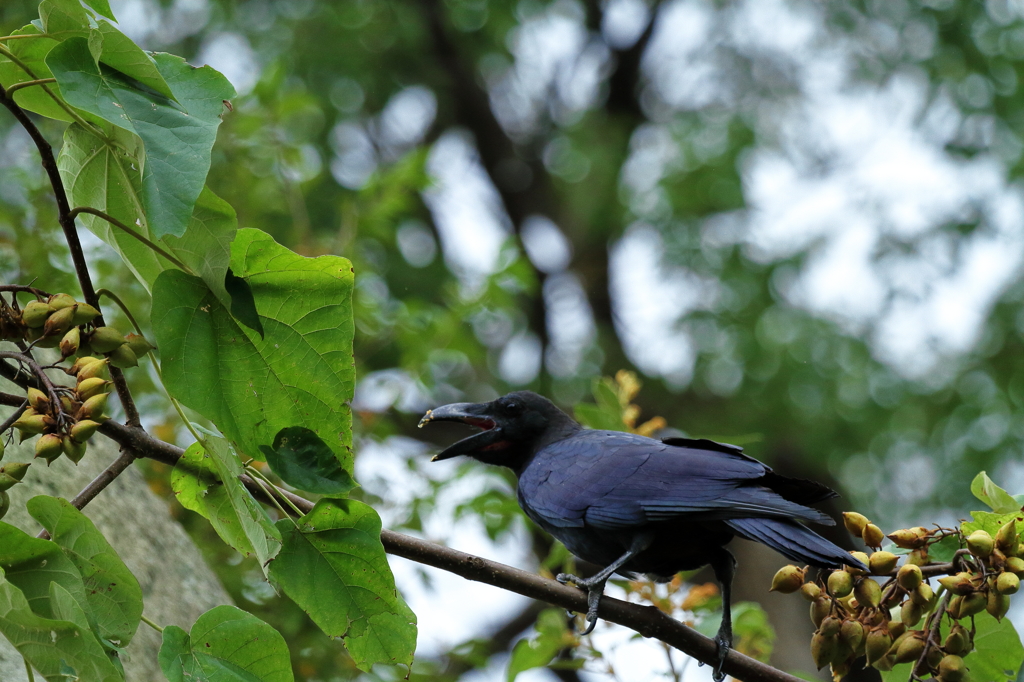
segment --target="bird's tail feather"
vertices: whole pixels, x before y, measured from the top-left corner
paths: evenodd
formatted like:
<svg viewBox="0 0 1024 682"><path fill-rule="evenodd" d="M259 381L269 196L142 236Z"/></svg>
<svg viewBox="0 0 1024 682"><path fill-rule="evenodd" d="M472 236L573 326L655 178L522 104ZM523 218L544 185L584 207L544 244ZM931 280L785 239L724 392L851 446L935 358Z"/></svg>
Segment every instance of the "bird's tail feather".
<svg viewBox="0 0 1024 682"><path fill-rule="evenodd" d="M791 560L824 568L839 568L844 565L848 565L867 570L865 566L846 551L801 524L789 520L766 518L742 518L725 521L740 537L762 543L774 549Z"/></svg>

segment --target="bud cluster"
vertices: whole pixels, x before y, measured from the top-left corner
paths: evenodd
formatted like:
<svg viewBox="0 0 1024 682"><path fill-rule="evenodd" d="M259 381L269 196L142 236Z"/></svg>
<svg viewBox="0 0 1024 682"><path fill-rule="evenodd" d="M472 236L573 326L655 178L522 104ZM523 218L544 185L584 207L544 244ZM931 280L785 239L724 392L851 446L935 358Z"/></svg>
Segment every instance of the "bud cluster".
<svg viewBox="0 0 1024 682"><path fill-rule="evenodd" d="M105 418L103 414L109 393L108 359L85 356L80 358L65 372L77 378L76 388L57 387L51 395L34 388L28 388L28 407L12 426L20 432L22 441L34 435L40 435L35 448L35 457L44 459L49 463L64 455L77 464L85 454L87 441L93 436Z"/></svg>
<svg viewBox="0 0 1024 682"><path fill-rule="evenodd" d="M1024 570L1024 545L1020 541L1015 520L1005 524L994 537L982 529L966 535L957 530L916 528L897 530L886 536L863 515L850 512L844 514L845 527L872 548L880 548L883 536L908 553L902 566L894 553L877 549L869 555L858 551L850 553L869 568L869 573L850 566L824 573L815 581L807 581L807 569L786 565L775 574L771 590L786 593L800 592L811 603L809 616L817 629L811 641L811 653L819 669L829 664L836 682L849 672L854 661L863 655L868 665L885 672L902 663L914 663L915 680L930 674L939 682L966 682L971 678L963 658L973 650L973 616L984 610L1001 621L1009 608L1010 596L1018 591ZM937 566L928 558L929 547L952 533L958 536L963 548L954 559L955 573L938 578L935 590L921 567ZM940 625L944 616L950 624L947 637L940 641ZM959 622L970 618L970 629Z"/></svg>

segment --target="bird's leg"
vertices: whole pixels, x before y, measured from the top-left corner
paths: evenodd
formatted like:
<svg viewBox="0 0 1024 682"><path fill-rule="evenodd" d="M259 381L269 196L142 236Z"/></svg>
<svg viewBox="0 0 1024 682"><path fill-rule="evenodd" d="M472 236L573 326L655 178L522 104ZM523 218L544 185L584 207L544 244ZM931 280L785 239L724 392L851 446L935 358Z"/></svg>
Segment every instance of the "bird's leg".
<svg viewBox="0 0 1024 682"><path fill-rule="evenodd" d="M728 550L721 548L711 561L711 566L722 589L723 612L721 624L715 639L718 646L718 660L713 673L713 679L717 682L722 682L725 677L723 667L732 643L731 596L731 588L736 566L735 558Z"/></svg>
<svg viewBox="0 0 1024 682"><path fill-rule="evenodd" d="M588 590L588 610L586 615L587 627L580 635L586 635L593 631L596 624L599 605L606 581L612 574L637 555L647 549L653 541L653 535L644 533L634 537L631 547L619 558L596 574L586 579L567 573L561 573L556 576L556 580L563 584L571 582L581 588Z"/></svg>

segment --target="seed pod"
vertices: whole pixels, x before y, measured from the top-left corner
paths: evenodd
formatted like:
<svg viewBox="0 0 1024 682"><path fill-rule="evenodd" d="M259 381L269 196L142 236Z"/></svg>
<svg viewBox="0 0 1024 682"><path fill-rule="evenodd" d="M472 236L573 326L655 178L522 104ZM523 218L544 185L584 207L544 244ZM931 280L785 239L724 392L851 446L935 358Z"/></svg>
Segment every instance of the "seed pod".
<svg viewBox="0 0 1024 682"><path fill-rule="evenodd" d="M952 596L947 605L947 613L952 619L957 620L961 617L960 612L964 597L957 595L956 596Z"/></svg>
<svg viewBox="0 0 1024 682"><path fill-rule="evenodd" d="M825 636L819 632L814 634L811 641L810 650L815 666L819 670L832 662L837 652L838 646L838 639L834 636Z"/></svg>
<svg viewBox="0 0 1024 682"><path fill-rule="evenodd" d="M137 334L129 334L125 337L127 346L128 345L138 358L141 358L155 347L146 339L142 336Z"/></svg>
<svg viewBox="0 0 1024 682"><path fill-rule="evenodd" d="M108 378L109 374L108 367L108 360L98 360L84 366L78 371L77 376L80 381L90 378L100 377L101 378Z"/></svg>
<svg viewBox="0 0 1024 682"><path fill-rule="evenodd" d="M20 463L14 462L0 467L0 475L5 475L11 477L17 482L23 480L31 463Z"/></svg>
<svg viewBox="0 0 1024 682"><path fill-rule="evenodd" d="M872 574L877 575L889 575L895 568L898 561L898 557L892 553L884 551L876 551L870 557L869 564Z"/></svg>
<svg viewBox="0 0 1024 682"><path fill-rule="evenodd" d="M994 540L988 532L979 529L970 534L966 540L967 546L971 553L978 557L985 558L990 557L995 546Z"/></svg>
<svg viewBox="0 0 1024 682"><path fill-rule="evenodd" d="M27 409L12 426L24 434L39 434L43 433L47 426L46 415L33 413L30 416Z"/></svg>
<svg viewBox="0 0 1024 682"><path fill-rule="evenodd" d="M824 635L829 637L838 635L841 627L841 621L837 618L833 616L828 616L823 619L818 629L819 632Z"/></svg>
<svg viewBox="0 0 1024 682"><path fill-rule="evenodd" d="M1024 574L1024 559L1017 557L1007 557L1005 563L1005 569L1018 575Z"/></svg>
<svg viewBox="0 0 1024 682"><path fill-rule="evenodd" d="M914 634L919 631L914 631L914 633L908 633L909 635L901 644L895 654L895 663L898 664L918 660L925 649L926 643L921 636Z"/></svg>
<svg viewBox="0 0 1024 682"><path fill-rule="evenodd" d="M60 342L59 346L62 358L66 358L76 354L79 350L81 337L81 331L79 327L73 325L63 337Z"/></svg>
<svg viewBox="0 0 1024 682"><path fill-rule="evenodd" d="M987 596L984 600L984 609L991 615L1000 621L1006 614L1010 606L1010 596L1001 594L994 590L988 592Z"/></svg>
<svg viewBox="0 0 1024 682"><path fill-rule="evenodd" d="M832 601L826 597L821 597L811 603L810 610L810 615L812 622L816 628L821 624L825 617L829 615L832 605Z"/></svg>
<svg viewBox="0 0 1024 682"><path fill-rule="evenodd" d="M834 571L829 575L827 583L829 593L834 597L841 598L845 597L851 593L853 588L853 581L851 575L844 571Z"/></svg>
<svg viewBox="0 0 1024 682"><path fill-rule="evenodd" d="M118 368L125 369L138 366L138 360L136 355L126 343L114 349L109 355L111 365Z"/></svg>
<svg viewBox="0 0 1024 682"><path fill-rule="evenodd" d="M998 530L995 542L997 547L1006 555L1016 555L1019 548L1019 542L1017 533L1015 520L1011 520Z"/></svg>
<svg viewBox="0 0 1024 682"><path fill-rule="evenodd" d="M922 547L926 542L928 535L928 530L920 526L912 529L904 529L898 530L888 535L888 538L894 542L899 547L906 549L916 549Z"/></svg>
<svg viewBox="0 0 1024 682"><path fill-rule="evenodd" d="M58 336L62 335L71 327L73 318L75 311L75 306L56 310L49 316L43 326L43 330L44 336Z"/></svg>
<svg viewBox="0 0 1024 682"><path fill-rule="evenodd" d="M72 438L80 443L88 441L96 432L100 425L97 421L87 420L80 420L71 429L70 434Z"/></svg>
<svg viewBox="0 0 1024 682"><path fill-rule="evenodd" d="M844 524L848 532L855 537L861 537L865 526L870 522L865 516L856 512L842 512Z"/></svg>
<svg viewBox="0 0 1024 682"><path fill-rule="evenodd" d="M61 437L56 434L51 433L42 435L36 443L35 452L35 457L44 459L48 462L51 462L61 455L62 450Z"/></svg>
<svg viewBox="0 0 1024 682"><path fill-rule="evenodd" d="M1013 573L1009 572L1005 572L1000 574L996 580L995 587L999 594L1006 595L1010 595L1014 594L1019 590L1020 584L1019 578Z"/></svg>
<svg viewBox="0 0 1024 682"><path fill-rule="evenodd" d="M973 576L967 572L960 572L952 576L945 576L938 579L938 582L945 588L954 594L965 595L974 591L975 587L972 580Z"/></svg>
<svg viewBox="0 0 1024 682"><path fill-rule="evenodd" d="M965 682L968 678L968 674L967 669L963 660L960 656L952 655L946 655L940 662L938 668L938 679L941 682Z"/></svg>
<svg viewBox="0 0 1024 682"><path fill-rule="evenodd" d="M885 535L877 525L870 523L868 523L862 532L862 539L867 546L876 548L880 547L885 537Z"/></svg>
<svg viewBox="0 0 1024 682"><path fill-rule="evenodd" d="M4 473L0 473L0 491L5 491L17 484L19 481L11 476Z"/></svg>
<svg viewBox="0 0 1024 682"><path fill-rule="evenodd" d="M866 553L858 551L850 551L849 555L866 566L868 565L869 559ZM860 568L846 564L843 568L844 570L852 575L857 576L866 575L866 572Z"/></svg>
<svg viewBox="0 0 1024 682"><path fill-rule="evenodd" d="M961 656L969 653L971 646L969 633L957 622L955 622L945 640L943 647L946 653Z"/></svg>
<svg viewBox="0 0 1024 682"><path fill-rule="evenodd" d="M103 412L106 406L108 393L102 393L93 396L85 400L75 416L76 420L86 420L101 421Z"/></svg>
<svg viewBox="0 0 1024 682"><path fill-rule="evenodd" d="M62 438L62 451L71 461L77 465L85 455L87 448L86 443L77 441L69 435Z"/></svg>
<svg viewBox="0 0 1024 682"><path fill-rule="evenodd" d="M903 635L907 630L906 626L901 621L888 621L886 626L892 638L897 638Z"/></svg>
<svg viewBox="0 0 1024 682"><path fill-rule="evenodd" d="M121 346L126 342L123 334L113 327L105 326L96 328L90 336L89 341L93 350L99 353L108 353Z"/></svg>
<svg viewBox="0 0 1024 682"><path fill-rule="evenodd" d="M925 608L930 607L935 596L931 587L927 583L921 582L910 594L911 599L920 606Z"/></svg>
<svg viewBox="0 0 1024 682"><path fill-rule="evenodd" d="M37 413L43 413L48 411L50 407L50 400L46 393L35 388L27 388L27 396L30 407Z"/></svg>
<svg viewBox="0 0 1024 682"><path fill-rule="evenodd" d="M987 608L987 599L984 593L976 592L972 594L964 596L959 611L959 619L967 618L981 612Z"/></svg>
<svg viewBox="0 0 1024 682"><path fill-rule="evenodd" d="M74 306L78 303L71 295L64 293L60 293L50 296L47 302L54 310L59 310Z"/></svg>
<svg viewBox="0 0 1024 682"><path fill-rule="evenodd" d="M802 585L800 589L802 596L809 601L813 602L821 596L821 589L817 584L808 582Z"/></svg>
<svg viewBox="0 0 1024 682"><path fill-rule="evenodd" d="M915 590L922 582L923 578L922 572L919 566L912 564L904 564L897 573L897 581L900 587L906 590L911 591Z"/></svg>
<svg viewBox="0 0 1024 682"><path fill-rule="evenodd" d="M893 642L892 638L888 632L883 628L879 628L871 631L867 634L865 642L865 653L868 665L871 665L883 658L887 653Z"/></svg>
<svg viewBox="0 0 1024 682"><path fill-rule="evenodd" d="M30 329L41 329L45 323L50 314L55 310L45 302L37 301L30 301L22 311L22 322Z"/></svg>
<svg viewBox="0 0 1024 682"><path fill-rule="evenodd" d="M902 623L911 628L915 626L920 620L923 614L923 608L912 600L907 600L902 604L900 618Z"/></svg>
<svg viewBox="0 0 1024 682"><path fill-rule="evenodd" d="M68 414L74 414L80 406L80 402L75 400L67 394L62 392L59 396L61 404L62 411Z"/></svg>
<svg viewBox="0 0 1024 682"><path fill-rule="evenodd" d="M99 315L100 311L88 304L84 303L79 303L75 314L72 321L73 325L83 325L91 322Z"/></svg>
<svg viewBox="0 0 1024 682"><path fill-rule="evenodd" d="M95 377L83 380L78 383L76 391L78 398L83 401L88 399L100 393L105 392L104 390L111 382L99 377Z"/></svg>
<svg viewBox="0 0 1024 682"><path fill-rule="evenodd" d="M857 584L854 589L854 593L859 603L867 605L868 604L873 607L878 607L880 603L882 594L879 584L874 580L870 578L863 578Z"/></svg>
<svg viewBox="0 0 1024 682"><path fill-rule="evenodd" d="M10 498L9 494L5 491L0 491L0 520L4 517L8 511L10 507Z"/></svg>
<svg viewBox="0 0 1024 682"><path fill-rule="evenodd" d="M81 356L75 360L75 361L71 367L65 370L66 373L71 376L76 376L83 367L94 362L102 361L102 358L98 358L90 356Z"/></svg>
<svg viewBox="0 0 1024 682"><path fill-rule="evenodd" d="M887 655L876 661L872 665L875 669L883 672L887 672L892 670L895 664L894 655Z"/></svg>
<svg viewBox="0 0 1024 682"><path fill-rule="evenodd" d="M804 582L804 570L792 565L787 565L778 570L773 579L770 591L777 591L787 595L800 589Z"/></svg>
<svg viewBox="0 0 1024 682"><path fill-rule="evenodd" d="M908 555L906 563L921 566L926 566L931 562L927 552L927 548L920 548L912 551Z"/></svg>
<svg viewBox="0 0 1024 682"><path fill-rule="evenodd" d="M865 638L863 625L859 621L853 620L847 620L842 623L840 631L840 638L851 650L855 654L861 653L861 649L864 644Z"/></svg>

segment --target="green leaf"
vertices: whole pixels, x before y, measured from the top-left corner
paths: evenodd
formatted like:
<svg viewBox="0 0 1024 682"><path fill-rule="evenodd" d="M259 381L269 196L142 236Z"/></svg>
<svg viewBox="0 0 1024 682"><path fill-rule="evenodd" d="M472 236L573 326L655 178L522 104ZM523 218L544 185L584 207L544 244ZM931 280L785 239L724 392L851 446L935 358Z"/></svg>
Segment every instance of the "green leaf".
<svg viewBox="0 0 1024 682"><path fill-rule="evenodd" d="M46 37L6 41L6 47L32 71L31 75L19 66L5 57L0 56L0 83L6 88L16 83L54 77L45 63L46 56L59 41ZM25 109L53 119L71 122L73 118L39 85L20 89L13 94L14 101ZM30 23L10 35L42 35L40 29ZM58 88L52 83L47 86L55 94L59 92Z"/></svg>
<svg viewBox="0 0 1024 682"><path fill-rule="evenodd" d="M974 637L975 651L968 656L965 661L973 679L989 682L1012 682L1016 680L1024 655L1024 646L1011 621L1007 618L998 621L986 612L975 617L974 621L977 631Z"/></svg>
<svg viewBox="0 0 1024 682"><path fill-rule="evenodd" d="M75 619L79 624L69 620L44 617L34 613L22 591L6 578L4 570L0 569L0 631L28 662L50 682L66 682L65 672L70 667L80 679L98 682L120 682L125 678L111 661L89 628L82 625L84 617L80 604L68 591L54 583L53 599L59 611ZM52 602L48 594L47 602Z"/></svg>
<svg viewBox="0 0 1024 682"><path fill-rule="evenodd" d="M995 537L1002 526L1011 521L1016 521L1020 515L1019 512L1009 513L1000 513L977 511L972 512L972 519L961 524L961 531L965 536L977 530L984 530L994 537ZM1021 532L1018 524L1018 537Z"/></svg>
<svg viewBox="0 0 1024 682"><path fill-rule="evenodd" d="M928 554L931 561L936 562L951 562L956 552L961 549L959 535L951 534L928 546Z"/></svg>
<svg viewBox="0 0 1024 682"><path fill-rule="evenodd" d="M73 37L54 47L47 56L46 61L67 102L141 138L145 149L142 184L142 201L152 234L158 238L168 234L180 236L185 232L195 204L203 188L224 100L234 97L234 90L224 77L210 67L195 69L179 58L164 54L153 55L154 63L175 97L177 102L108 67L95 63L86 38Z"/></svg>
<svg viewBox="0 0 1024 682"><path fill-rule="evenodd" d="M275 438L273 447L260 446L272 470L286 483L296 488L313 493L326 494L344 494L357 485L350 475L343 469L331 450L315 433L303 427L289 427L280 431Z"/></svg>
<svg viewBox="0 0 1024 682"><path fill-rule="evenodd" d="M89 30L90 17L88 12L78 0L41 0L39 7L39 14L46 33L80 32Z"/></svg>
<svg viewBox="0 0 1024 682"><path fill-rule="evenodd" d="M1021 505L1007 492L996 484L987 476L986 472L982 471L973 480L970 488L973 495L988 506L995 512L1000 513L1013 513L1021 511Z"/></svg>
<svg viewBox="0 0 1024 682"><path fill-rule="evenodd" d="M277 554L281 544L280 534L263 509L251 496L239 479L242 467L224 439L208 435L203 444L193 443L172 470L172 489L183 506L202 515L209 520L222 540L244 555L255 554L262 567Z"/></svg>
<svg viewBox="0 0 1024 682"><path fill-rule="evenodd" d="M53 618L54 614L50 602L50 584L55 583L68 590L81 605L87 603L85 589L80 571L70 559L64 554L59 546L53 542L34 537L12 525L0 521L0 567L5 573L7 580L20 590L34 612L46 618Z"/></svg>
<svg viewBox="0 0 1024 682"><path fill-rule="evenodd" d="M291 599L296 602L328 636L342 637L357 667L365 671L375 663L411 665L416 641L416 617L398 594L380 539L381 522L375 511L365 504L353 500L321 499L309 514L301 517L298 529L287 519L278 522L284 541L281 552L270 567L271 575Z"/></svg>
<svg viewBox="0 0 1024 682"><path fill-rule="evenodd" d="M292 682L293 678L288 647L280 633L262 620L233 606L221 605L201 615L188 633L176 626L165 627L159 658L161 668L169 682Z"/></svg>
<svg viewBox="0 0 1024 682"><path fill-rule="evenodd" d="M568 645L572 638L568 630L564 611L557 609L547 609L539 613L535 627L537 633L534 637L521 639L515 646L509 658L507 673L507 682L513 682L519 674L527 670L549 665L562 649Z"/></svg>
<svg viewBox="0 0 1024 682"><path fill-rule="evenodd" d="M108 0L84 0L85 4L100 14L112 20L116 21L112 11L108 2Z"/></svg>
<svg viewBox="0 0 1024 682"><path fill-rule="evenodd" d="M575 406L574 413L576 420L585 426L593 429L606 430L622 430L624 426L620 416L615 414L611 414L605 411L598 405L587 403L581 403Z"/></svg>
<svg viewBox="0 0 1024 682"><path fill-rule="evenodd" d="M45 496L37 496L29 500L26 506L30 514L48 530L53 540L80 571L86 590L86 603L93 618L98 636L120 647L127 647L140 624L143 610L142 591L137 580L105 538L96 528L90 519L64 499Z"/></svg>
<svg viewBox="0 0 1024 682"><path fill-rule="evenodd" d="M99 20L96 27L90 31L89 40L90 51L95 60L108 66L162 95L172 100L176 99L165 80L158 70L152 57L106 20Z"/></svg>
<svg viewBox="0 0 1024 682"><path fill-rule="evenodd" d="M248 457L262 457L261 446L270 446L283 428L302 426L314 432L332 451L345 470L351 472L351 401L354 384L352 348L353 328L351 298L353 279L350 262L340 257L305 258L292 253L258 230L240 229L232 246L231 270L250 286L264 331L264 336L238 324L202 281L174 270L161 274L154 287L152 320L162 359L165 383L171 394L212 421Z"/></svg>

